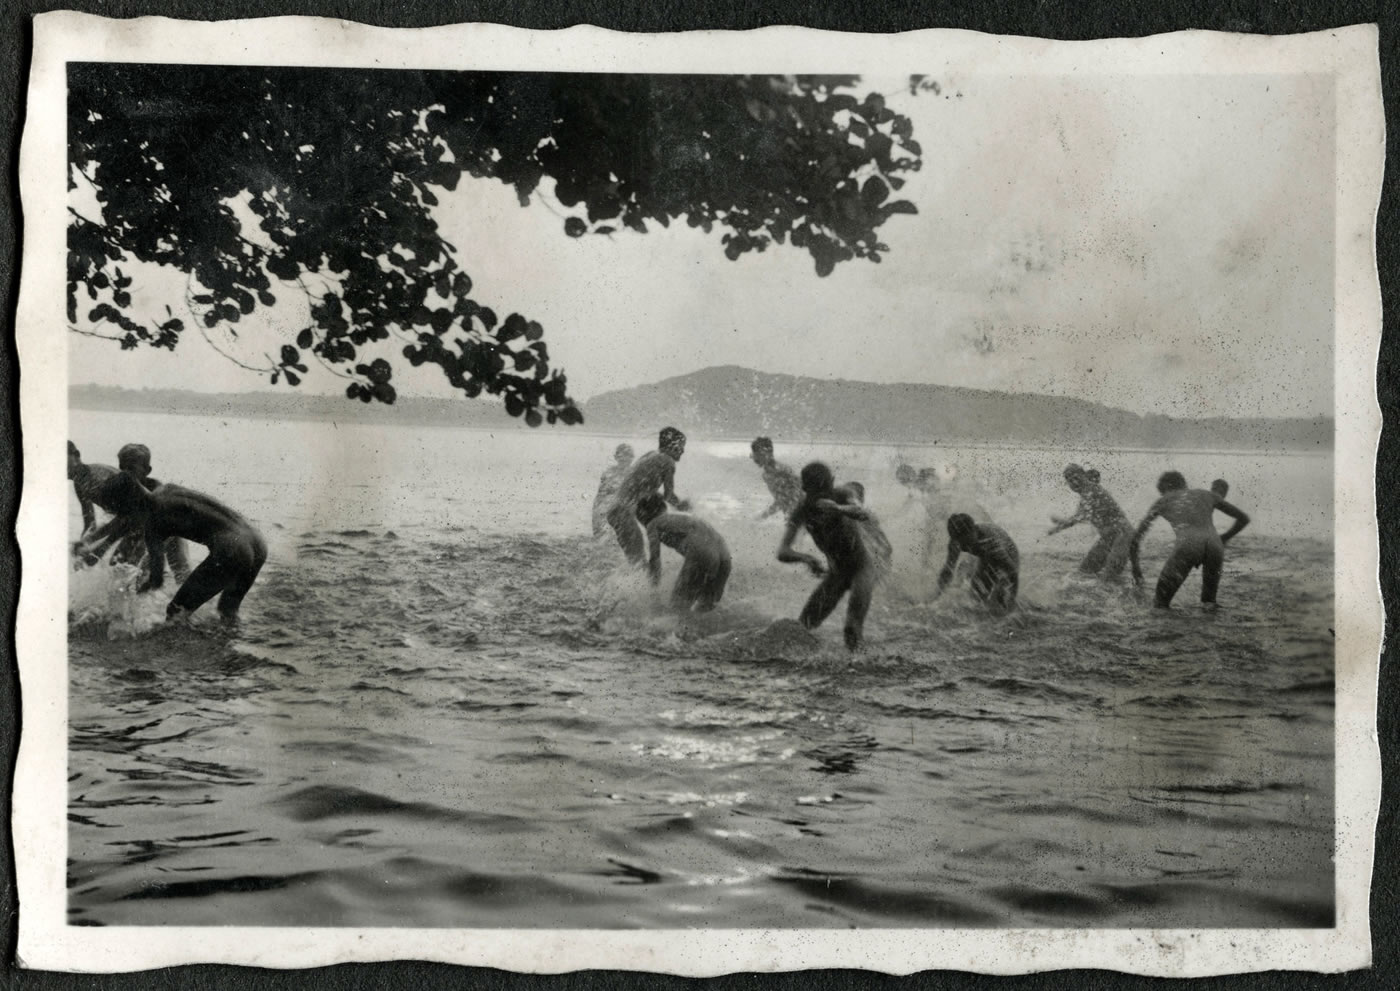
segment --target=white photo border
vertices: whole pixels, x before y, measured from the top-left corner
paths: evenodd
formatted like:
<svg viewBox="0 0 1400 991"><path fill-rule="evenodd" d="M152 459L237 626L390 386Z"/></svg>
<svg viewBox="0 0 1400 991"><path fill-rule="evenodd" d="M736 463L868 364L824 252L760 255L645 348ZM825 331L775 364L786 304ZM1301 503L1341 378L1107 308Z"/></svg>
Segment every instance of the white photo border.
<svg viewBox="0 0 1400 991"><path fill-rule="evenodd" d="M1102 968L1149 975L1188 976L1280 969L1339 971L1368 965L1370 881L1381 777L1375 715L1382 622L1374 478L1381 418L1374 387L1382 315L1374 241L1385 151L1377 31L1370 25L1279 37L1183 32L1140 39L1058 42L943 30L876 36L788 28L633 36L589 27L539 32L484 24L415 29L379 28L326 19L290 17L224 22L184 22L155 17L121 21L64 12L37 16L20 174L26 237L17 324L24 486L16 529L26 567L16 617L16 652L23 692L23 732L15 771L12 826L20 904L18 958L23 967L86 972L121 972L199 961L301 968L342 962L417 959L543 974L597 968L707 976L735 972L855 967L900 974L932 969L1012 974L1061 968ZM1089 930L494 930L189 927L82 927L66 925L67 752L66 569L56 551L67 535L65 476L59 452L67 421L67 345L63 319L66 242L66 62L188 63L193 53L222 64L540 71L676 72L851 72L1020 75L1320 73L1336 80L1335 358L1336 924L1332 929Z"/></svg>

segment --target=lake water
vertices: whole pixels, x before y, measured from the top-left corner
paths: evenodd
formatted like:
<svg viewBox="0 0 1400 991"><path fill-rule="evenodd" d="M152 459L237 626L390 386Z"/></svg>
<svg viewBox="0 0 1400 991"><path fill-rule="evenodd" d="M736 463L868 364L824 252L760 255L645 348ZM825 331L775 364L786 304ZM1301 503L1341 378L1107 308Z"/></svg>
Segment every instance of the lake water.
<svg viewBox="0 0 1400 991"><path fill-rule="evenodd" d="M679 623L609 542L591 539L590 502L617 439L549 430L499 432L71 411L70 436L91 460L109 463L129 440L153 447L156 477L202 490L236 507L266 534L271 555L231 636L206 606L191 628L160 623L172 587L137 599L123 569L104 566L70 576L70 920L73 924L508 927L1331 926L1333 915L1332 457L1323 455L1110 453L783 445L778 456L795 467L819 455L845 480L861 480L895 547L895 573L876 595L864 650L852 659L840 645L840 609L813 638L775 620L795 618L814 582L803 568L775 562L780 520L755 521L768 496L744 443L691 441L676 486L728 539L736 564L722 608L699 622ZM1159 471L1177 467L1199 486L1222 474L1254 523L1229 549L1218 614L1199 612L1199 574L1188 580L1169 615L1072 573L1093 537L1084 526L1047 538L1048 517L1075 508L1059 473L1068 459L1094 467L1133 519L1150 505ZM956 477L1021 546L1023 610L990 620L955 593L927 605L933 576L919 566L923 515L892 481L899 456ZM1161 522L1143 545L1149 583L1171 543ZM663 594L679 559L665 550Z"/></svg>

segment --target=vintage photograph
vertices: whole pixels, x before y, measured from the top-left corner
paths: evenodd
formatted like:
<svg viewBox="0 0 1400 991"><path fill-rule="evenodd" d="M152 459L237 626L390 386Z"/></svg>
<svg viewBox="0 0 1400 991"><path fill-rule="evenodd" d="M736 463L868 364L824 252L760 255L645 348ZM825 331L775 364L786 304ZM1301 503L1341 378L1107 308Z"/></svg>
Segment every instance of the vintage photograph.
<svg viewBox="0 0 1400 991"><path fill-rule="evenodd" d="M209 50L63 62L63 158L43 162L60 181L65 292L42 302L63 405L46 420L45 444L67 444L45 567L66 605L63 927L317 927L499 930L1329 930L1338 927L1339 397L1338 82L1321 71L1091 71L948 60L930 39L926 71L907 71L908 55L861 72L627 71L247 60Z"/></svg>

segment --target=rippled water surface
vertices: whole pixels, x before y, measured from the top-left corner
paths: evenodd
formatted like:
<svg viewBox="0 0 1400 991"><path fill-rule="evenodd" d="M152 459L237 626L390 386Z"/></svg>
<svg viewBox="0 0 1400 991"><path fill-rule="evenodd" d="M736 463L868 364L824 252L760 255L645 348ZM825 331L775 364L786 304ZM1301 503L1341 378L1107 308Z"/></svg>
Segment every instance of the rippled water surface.
<svg viewBox="0 0 1400 991"><path fill-rule="evenodd" d="M840 646L840 612L813 636L791 623L813 585L805 570L773 560L781 524L754 520L768 499L744 444L692 442L677 487L729 540L736 566L720 611L682 625L589 529L589 504L616 437L73 413L70 433L90 459L111 462L120 443L148 442L159 477L208 491L244 512L267 535L272 554L232 636L202 612L193 628L159 623L168 594L132 597L118 568L75 572L70 582L70 919L73 923L527 927L1330 926L1333 916L1331 457L778 447L791 463L820 454L845 478L862 480L896 547L896 573L875 597L865 650L851 659ZM1070 457L1096 467L1133 518L1149 505L1157 472L1177 466L1199 485L1222 473L1255 523L1230 547L1217 615L1201 614L1193 575L1169 615L1071 574L1092 538L1083 527L1047 538L1048 517L1074 509L1058 472ZM982 617L957 593L928 605L931 577L918 563L923 518L891 481L897 454L957 472L1022 547L1024 610L1003 620ZM1170 539L1162 523L1143 550L1153 580ZM679 559L665 551L667 583Z"/></svg>

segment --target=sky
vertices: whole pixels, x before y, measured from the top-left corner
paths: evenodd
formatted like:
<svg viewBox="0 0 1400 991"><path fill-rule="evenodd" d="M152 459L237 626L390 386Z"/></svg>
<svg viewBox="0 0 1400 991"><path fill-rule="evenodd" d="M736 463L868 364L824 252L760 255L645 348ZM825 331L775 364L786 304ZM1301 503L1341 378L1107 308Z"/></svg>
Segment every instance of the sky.
<svg viewBox="0 0 1400 991"><path fill-rule="evenodd" d="M892 108L912 118L924 165L899 194L918 205L918 216L894 216L880 231L890 250L880 265L856 259L819 278L807 253L782 245L729 262L718 238L684 226L573 239L563 235L563 211L545 191L521 209L512 190L491 180L465 180L434 212L475 286L473 297L503 314L515 310L543 324L554 365L565 370L577 400L725 363L786 374L883 382L918 382L1072 396L1132 411L1177 416L1309 416L1331 413L1333 369L1333 92L1327 76L1215 76L1091 77L980 76L943 80L942 93L910 95L900 79L865 78L859 89L886 92ZM113 344L70 334L70 382L230 391L267 388L266 379L243 370L191 334L174 356L148 349L119 353ZM214 337L222 349L255 365L305 319L290 300L240 325L240 338ZM398 362L395 381L401 395L451 396L438 371ZM149 272L137 299L156 304L184 297L185 279ZM345 382L314 366L303 388L339 393Z"/></svg>

